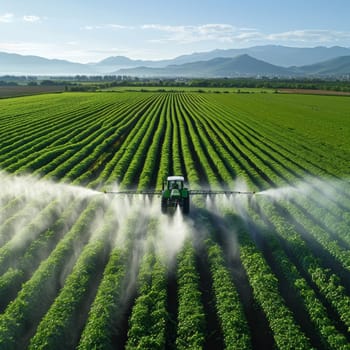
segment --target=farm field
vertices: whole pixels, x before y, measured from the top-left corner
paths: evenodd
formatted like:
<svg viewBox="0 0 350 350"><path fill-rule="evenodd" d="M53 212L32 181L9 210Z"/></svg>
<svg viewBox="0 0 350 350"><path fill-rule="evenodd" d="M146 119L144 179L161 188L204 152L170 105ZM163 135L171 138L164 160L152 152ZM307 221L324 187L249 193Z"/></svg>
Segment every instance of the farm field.
<svg viewBox="0 0 350 350"><path fill-rule="evenodd" d="M56 92L58 93L64 91L64 86L32 86L18 85L16 86L0 86L0 98L8 98L13 97L24 96L40 94L54 93Z"/></svg>
<svg viewBox="0 0 350 350"><path fill-rule="evenodd" d="M149 92L65 93L0 99L0 349L316 349L350 349L350 98L343 96L327 96L263 93L246 94L200 93L187 91ZM124 189L161 189L163 177L174 175L185 175L190 189L227 189L256 191L253 197L242 195L192 198L190 215L184 216L178 211L172 216L161 215L160 198L116 196L102 191Z"/></svg>
<svg viewBox="0 0 350 350"><path fill-rule="evenodd" d="M101 89L101 91L116 92L134 91L137 92L197 92L222 93L274 93L275 91L274 89L264 88L252 88L214 87L178 86L146 86L142 87L138 86L119 86Z"/></svg>

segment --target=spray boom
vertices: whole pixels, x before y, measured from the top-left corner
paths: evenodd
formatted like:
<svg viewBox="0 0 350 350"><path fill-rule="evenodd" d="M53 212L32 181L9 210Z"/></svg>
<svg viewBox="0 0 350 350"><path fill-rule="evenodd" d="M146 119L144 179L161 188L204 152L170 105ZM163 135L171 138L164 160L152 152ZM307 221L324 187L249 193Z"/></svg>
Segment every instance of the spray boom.
<svg viewBox="0 0 350 350"><path fill-rule="evenodd" d="M184 176L169 176L163 181L162 190L133 190L111 191L103 191L107 194L126 195L136 195L161 196L161 209L163 213L174 212L179 206L184 214L189 214L190 206L189 198L194 195L203 195L207 196L218 195L239 195L241 194L251 196L255 194L255 192L249 191L218 190L190 190L184 186Z"/></svg>
<svg viewBox="0 0 350 350"><path fill-rule="evenodd" d="M103 191L103 193L108 194L127 195L161 195L163 191L159 190L124 190L122 191Z"/></svg>
<svg viewBox="0 0 350 350"><path fill-rule="evenodd" d="M257 192L249 191L241 191L223 190L217 190L219 191L211 190L191 190L190 193L190 195L218 195L222 194L227 195L240 194L249 195L253 195Z"/></svg>

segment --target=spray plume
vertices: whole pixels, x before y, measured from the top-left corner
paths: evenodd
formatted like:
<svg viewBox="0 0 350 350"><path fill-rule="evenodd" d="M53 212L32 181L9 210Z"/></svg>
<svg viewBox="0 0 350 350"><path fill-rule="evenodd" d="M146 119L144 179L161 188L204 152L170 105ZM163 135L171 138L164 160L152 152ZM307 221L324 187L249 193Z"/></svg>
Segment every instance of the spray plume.
<svg viewBox="0 0 350 350"><path fill-rule="evenodd" d="M7 239L13 242L27 244L28 240L35 240L35 234L24 237L22 227L29 224L36 217L41 220L41 224L36 223L35 230L41 231L53 224L54 218L59 218L67 207L73 202L77 203L76 207L81 209L82 204L93 200L98 202L98 212L91 220L91 230L95 231L108 220L113 220L113 230L108 236L112 247L125 247L128 239L125 228L130 218L134 218L137 223L134 230L134 241L132 245L133 254L131 270L136 269L142 257L150 248L163 258L169 267L173 265L176 255L182 247L184 242L191 234L196 235L196 228L192 219L183 217L181 211L177 210L173 216L161 215L159 198L151 198L147 196L119 196L111 195L83 187L49 181L28 175L24 176L14 176L2 171L0 175L1 190L0 195L0 213L1 225L9 220L6 228L10 235L0 243L4 244ZM328 180L312 178L308 178L293 185L265 190L260 192L253 196L241 194L227 196L219 195L215 197L208 196L203 199L207 212L218 220L217 226L229 239L230 250L234 250L237 245L234 229L223 225L225 218L225 211L229 210L239 216L245 221L249 220L249 207L258 207L261 198L269 201L288 200L302 198L309 198L326 206L330 203L341 203L346 208L350 208L350 195L349 182L345 180ZM248 187L244 180L239 179L235 182L234 191L247 191ZM47 206L51 205L55 202L55 212L52 218L40 214ZM147 228L150 220L157 220L156 231L150 240ZM11 220L11 206L13 201L17 201L16 211L18 215ZM113 191L118 191L118 186L114 185ZM91 234L92 239L98 238ZM194 209L193 216L197 215Z"/></svg>

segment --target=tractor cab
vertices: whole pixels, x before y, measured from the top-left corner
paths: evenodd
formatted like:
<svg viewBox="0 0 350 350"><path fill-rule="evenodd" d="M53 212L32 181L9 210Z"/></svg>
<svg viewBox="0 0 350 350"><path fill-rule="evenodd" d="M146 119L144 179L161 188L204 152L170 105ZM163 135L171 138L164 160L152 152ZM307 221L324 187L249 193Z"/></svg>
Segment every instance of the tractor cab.
<svg viewBox="0 0 350 350"><path fill-rule="evenodd" d="M169 176L166 181L167 183L166 187L168 188L166 189L173 190L173 189L182 190L184 187L184 177L182 176Z"/></svg>
<svg viewBox="0 0 350 350"><path fill-rule="evenodd" d="M177 199L181 198L181 192L183 188L184 178L179 176L173 176L167 178L167 186L170 192L170 198Z"/></svg>
<svg viewBox="0 0 350 350"><path fill-rule="evenodd" d="M189 196L188 189L184 187L184 176L168 176L166 180L165 179L163 183L162 196L162 212L167 212L172 209L175 209L179 206L186 215L189 211Z"/></svg>

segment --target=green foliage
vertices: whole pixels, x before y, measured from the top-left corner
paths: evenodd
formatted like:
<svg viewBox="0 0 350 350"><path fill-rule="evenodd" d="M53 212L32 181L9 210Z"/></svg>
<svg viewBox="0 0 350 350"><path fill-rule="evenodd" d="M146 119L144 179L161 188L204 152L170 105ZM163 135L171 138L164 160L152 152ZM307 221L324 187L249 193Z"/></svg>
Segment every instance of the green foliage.
<svg viewBox="0 0 350 350"><path fill-rule="evenodd" d="M161 262L159 258L155 257L153 253L146 254L141 263L140 271L138 279L138 291L139 295L135 302L129 322L128 339L125 349L164 349L166 340L165 335L165 329L167 317L166 304L166 274L165 267Z"/></svg>
<svg viewBox="0 0 350 350"><path fill-rule="evenodd" d="M65 265L67 257L73 253L74 248L72 244L77 238L84 241L82 233L88 234L88 227L92 216L96 209L96 203L92 202L89 206L82 214L79 219L72 228L60 242L47 260L45 260L35 272L30 280L25 283L15 300L10 303L3 314L0 315L0 347L5 347L9 349L14 349L28 322L32 322L37 323L47 310L46 309L50 304L55 296L57 285L57 280Z"/></svg>
<svg viewBox="0 0 350 350"><path fill-rule="evenodd" d="M253 292L255 298L263 310L267 318L273 333L274 338L279 349L310 349L312 348L309 340L301 330L299 325L294 320L292 312L287 308L283 299L280 294L278 287L278 281L276 277L273 273L260 252L249 238L248 234L242 231L240 234L240 256L243 265L247 273Z"/></svg>
<svg viewBox="0 0 350 350"><path fill-rule="evenodd" d="M229 272L226 268L224 258L220 247L209 238L206 242L208 249L208 256L213 282L213 286L216 304L217 313L221 324L226 349L251 349L251 341L248 326L238 294L232 280Z"/></svg>
<svg viewBox="0 0 350 350"><path fill-rule="evenodd" d="M184 175L192 189L232 187L237 177L255 191L292 184L308 175L306 182L319 191L306 198L301 196L292 200L273 202L260 195L248 202L240 197L227 200L234 215L224 215L220 208L214 207L215 213L209 213L202 197L193 202L193 217L184 221L191 235L176 257L176 295L167 295L167 268L154 245L161 246L164 233L153 220L147 226L143 215L127 218L123 207L117 209L112 216L106 215L105 202L91 198L81 201L73 201L57 214L54 201L33 216L33 202L23 203L21 198L0 198L0 305L0 349L26 348L30 342L32 348L51 348L108 349L114 346L113 342L126 337L126 348L204 348L211 336L207 334L206 320L210 312L203 296L208 297L216 315L225 348L249 349L256 339L251 339L255 308L248 305L244 310L253 314L244 315L241 296L236 292L237 280L231 269L246 273L247 283L242 289L252 291L253 298L266 317L266 327L279 349L312 348L314 342L328 349L347 349L348 330L350 326L350 299L347 281L350 263L349 252L350 192L344 180L340 185L333 184L328 192L314 178L340 178L348 176L350 153L349 97L275 94L241 88L245 84L279 88L281 81L222 81L196 81L191 91L184 91L182 85L190 83L179 82L179 88L155 90L88 93L67 93L0 100L0 168L19 175L29 172L45 177L96 188L117 183L126 188L160 188L164 175ZM239 257L233 261L225 259L229 246L216 235L209 239L201 230L211 219L218 224L215 230L226 235L223 224L240 228L237 246ZM139 270L136 299L124 304L129 267L136 262ZM199 277L202 272L195 262L198 251L206 253L211 290L203 293ZM301 85L319 87L321 82L288 81L296 88ZM125 235L124 245L111 248L108 242ZM124 232L114 220L113 215L128 222ZM294 314L285 288L300 308ZM145 236L147 249L140 261L132 254L144 253L141 242ZM119 326L126 322L125 311L131 314L125 335ZM237 213L242 214L249 225L237 225ZM91 231L102 231L99 239L90 241ZM222 89L201 88L206 84L223 85ZM177 226L173 246L182 232ZM95 217L102 218L106 226L94 221ZM16 233L25 238L17 245ZM42 229L38 223L46 221L50 223ZM236 83L234 90L224 88ZM89 83L91 78L79 77Z"/></svg>
<svg viewBox="0 0 350 350"><path fill-rule="evenodd" d="M185 245L182 252L179 254L177 271L178 285L178 304L179 302L176 345L178 349L202 349L204 344L205 336L205 316L203 306L201 300L201 293L199 289L199 276L196 270L195 263L195 252L191 242L189 240Z"/></svg>
<svg viewBox="0 0 350 350"><path fill-rule="evenodd" d="M118 330L110 325L119 323L122 317L125 300L124 290L128 282L127 275L128 271L128 267L133 257L132 252L135 236L135 231L137 227L137 222L136 217L131 216L120 234L124 236L125 240L123 246L116 245L111 253L107 264L104 270L103 276L93 303L90 309L88 319L82 333L78 347L79 350L86 349L113 349L112 338L113 334L118 334Z"/></svg>

